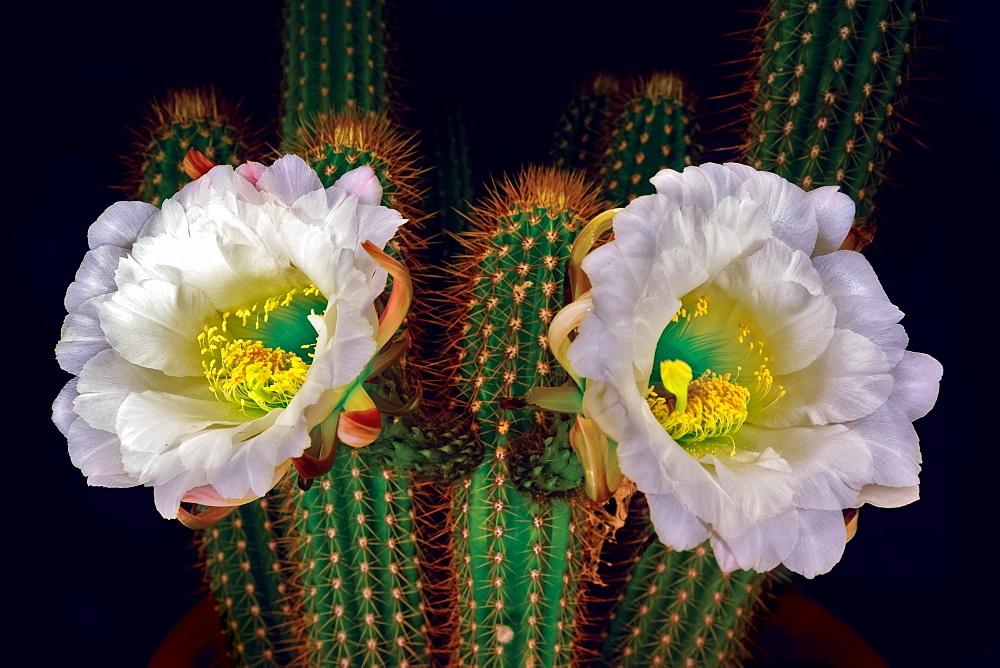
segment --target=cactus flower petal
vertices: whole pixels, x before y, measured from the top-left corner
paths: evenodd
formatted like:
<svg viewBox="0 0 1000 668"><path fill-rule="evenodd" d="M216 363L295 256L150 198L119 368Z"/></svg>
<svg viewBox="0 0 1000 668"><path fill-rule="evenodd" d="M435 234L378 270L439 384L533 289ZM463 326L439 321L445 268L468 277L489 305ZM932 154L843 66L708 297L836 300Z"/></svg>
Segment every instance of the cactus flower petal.
<svg viewBox="0 0 1000 668"><path fill-rule="evenodd" d="M315 173L297 156L285 156L272 165L215 166L157 208L135 203L116 203L91 228L91 248L66 296L67 315L56 355L63 367L75 375L53 404L53 418L68 439L71 456L92 484L110 486L144 485L153 487L156 507L164 517L201 522L178 508L182 500L216 506L238 504L267 493L296 460L317 454L318 470L334 450L339 414L346 416L344 424L363 423L371 433L376 412L357 395L382 341L376 301L386 285L387 272L373 259L404 220L394 210L363 203L338 185L324 189ZM408 300L404 270L395 262L391 318L397 328Z"/></svg>
<svg viewBox="0 0 1000 668"><path fill-rule="evenodd" d="M853 219L853 206L848 197L829 188L807 193L778 177L740 165L706 165L677 172L664 170L651 179L658 193L636 199L614 217L614 238L581 261L592 289L552 322L577 325L577 333L563 354L584 385L583 415L617 443L621 469L647 496L659 539L679 551L709 537L723 569L769 570L781 564L808 577L829 571L841 558L847 537L842 511L868 503L891 508L916 500L921 455L911 422L928 411L935 401L942 368L934 358L904 350L908 339L898 322L902 315L888 300L868 262L858 252L837 250ZM549 334L555 348L571 339L564 327Z"/></svg>

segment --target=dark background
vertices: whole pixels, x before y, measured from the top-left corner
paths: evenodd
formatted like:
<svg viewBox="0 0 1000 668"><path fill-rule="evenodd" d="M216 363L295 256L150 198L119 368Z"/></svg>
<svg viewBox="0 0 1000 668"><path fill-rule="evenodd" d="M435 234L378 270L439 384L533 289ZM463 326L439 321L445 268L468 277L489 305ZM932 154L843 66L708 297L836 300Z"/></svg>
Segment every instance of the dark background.
<svg viewBox="0 0 1000 668"><path fill-rule="evenodd" d="M86 229L103 209L121 197L122 162L146 103L169 86L213 84L242 103L258 129L276 125L280 79L280 4L203 1L189 4L27 3L5 13L6 165L3 263L11 300L3 311L8 355L6 419L6 492L0 520L7 616L18 620L5 623L0 664L144 666L166 632L201 596L190 531L157 515L149 489L115 490L88 487L66 456L65 442L49 421L50 403L69 376L57 368L52 353L63 317L62 296L84 254ZM912 348L941 359L946 371L937 408L918 424L924 455L922 501L900 510L863 509L858 534L835 570L800 587L855 629L892 665L983 666L1000 655L992 584L995 474L1000 459L991 420L996 414L996 244L997 67L995 31L998 15L991 2L932 1L917 58L917 79L890 174L894 183L878 193L880 231L867 253L890 297L904 311ZM455 81L463 89L478 180L545 158L561 107L576 82L601 69L622 73L669 69L686 72L702 92L702 126L711 161L728 160L738 136L714 129L731 119L736 97L714 99L740 90L747 64L747 36L731 35L754 27L756 0L631 2L397 0L398 68L403 98L415 106L443 81Z"/></svg>

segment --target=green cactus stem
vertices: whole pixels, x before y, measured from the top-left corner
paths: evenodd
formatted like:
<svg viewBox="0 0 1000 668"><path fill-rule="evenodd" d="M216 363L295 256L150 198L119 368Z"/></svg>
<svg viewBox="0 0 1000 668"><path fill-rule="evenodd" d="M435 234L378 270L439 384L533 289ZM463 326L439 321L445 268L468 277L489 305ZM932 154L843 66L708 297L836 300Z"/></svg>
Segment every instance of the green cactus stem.
<svg viewBox="0 0 1000 668"><path fill-rule="evenodd" d="M303 665L330 666L414 666L422 663L425 651L412 513L405 475L388 468L380 468L367 452L341 444L331 472L315 481L309 490L292 489L282 511L290 518L285 540L289 551L293 627L297 637L297 661Z"/></svg>
<svg viewBox="0 0 1000 668"><path fill-rule="evenodd" d="M772 0L762 23L757 72L753 86L754 108L744 150L747 163L759 169L772 171L806 189L836 184L858 204L854 227L862 245L871 240L870 218L877 188L883 180L899 118L916 33L914 29L919 4L917 0L845 0L841 2L789 0Z"/></svg>
<svg viewBox="0 0 1000 668"><path fill-rule="evenodd" d="M137 199L156 205L173 195L192 180L180 166L189 149L195 149L217 164L239 165L247 159L247 135L246 124L234 106L224 101L213 90L180 89L168 93L163 100L152 103L147 112L147 122L136 138L137 164L131 166L130 171L134 176L133 190Z"/></svg>
<svg viewBox="0 0 1000 668"><path fill-rule="evenodd" d="M550 156L551 163L558 168L575 170L579 169L588 170L598 163L603 152L606 125L610 122L613 111L619 102L621 83L613 74L600 73L592 77L582 85L561 116Z"/></svg>
<svg viewBox="0 0 1000 668"><path fill-rule="evenodd" d="M679 75L672 73L657 73L648 78L637 80L624 94L620 113L612 127L600 172L605 184L607 196L621 205L640 195L652 194L654 190L648 180L662 169L668 168L680 171L687 165L698 164L701 153L691 88Z"/></svg>
<svg viewBox="0 0 1000 668"><path fill-rule="evenodd" d="M230 658L238 666L278 667L288 665L292 658L293 637L288 626L290 608L286 602L287 586L282 576L280 548L282 518L280 512L280 498L284 492L279 488L263 498L238 508L221 522L200 532L199 542L206 579L211 587L230 651Z"/></svg>
<svg viewBox="0 0 1000 668"><path fill-rule="evenodd" d="M635 567L623 598L616 611L602 653L610 665L635 667L736 664L743 658L741 644L747 623L759 600L762 585L769 576L751 571L721 572L708 544L686 552L676 552L656 541L644 553Z"/></svg>
<svg viewBox="0 0 1000 668"><path fill-rule="evenodd" d="M564 267L575 231L602 208L582 179L551 170L531 169L514 181L504 182L490 200L476 210L474 232L467 241L471 258L461 270L468 279L463 289L452 296L464 331L455 334L460 356L454 381L459 407L472 413L488 457L475 473L454 489L455 544L462 640L460 660L465 665L568 665L570 659L574 596L582 554L575 537L577 527L570 504L557 500L537 501L515 488L508 460L520 437L554 431L550 420L532 410L507 406L505 398L519 397L536 385L558 384L563 377L545 343L548 323L562 305Z"/></svg>
<svg viewBox="0 0 1000 668"><path fill-rule="evenodd" d="M286 0L284 12L284 32L282 133L286 140L294 136L298 127L317 113L353 109L384 113L388 108L385 29L382 0Z"/></svg>

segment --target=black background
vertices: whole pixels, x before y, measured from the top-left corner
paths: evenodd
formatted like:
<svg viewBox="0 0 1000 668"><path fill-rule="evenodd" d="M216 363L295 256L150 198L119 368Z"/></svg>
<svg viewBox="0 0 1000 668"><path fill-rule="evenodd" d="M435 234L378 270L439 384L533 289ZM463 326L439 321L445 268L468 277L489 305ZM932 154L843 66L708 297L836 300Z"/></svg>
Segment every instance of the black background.
<svg viewBox="0 0 1000 668"><path fill-rule="evenodd" d="M3 187L7 305L3 312L6 357L4 502L0 520L7 616L17 617L14 629L5 621L0 664L144 666L167 631L201 595L190 531L157 515L149 489L113 490L88 487L65 453L65 442L49 421L50 403L68 376L56 366L52 352L64 313L61 298L86 249L85 228L123 193L112 188L125 180L120 156L130 151L129 129L139 125L144 104L169 86L213 84L242 103L260 129L276 127L280 79L280 4L203 1L196 3L30 3L5 12L6 179ZM800 587L856 629L892 665L988 666L1000 652L995 626L993 557L996 553L994 499L1000 455L995 434L997 346L996 161L997 10L975 0L937 1L923 25L914 92L905 112L909 122L890 171L893 184L879 192L879 235L867 253L892 300L904 310L912 349L935 355L946 367L941 396L933 413L918 423L924 455L922 501L900 510L863 509L859 532L835 570ZM601 69L622 73L672 69L687 73L702 92L702 126L711 161L728 160L738 136L714 129L731 119L736 97L714 99L740 89L746 69L747 35L730 35L754 27L756 0L632 2L478 2L397 0L393 21L399 30L396 71L406 100L416 109L444 80L461 86L469 119L475 172L479 181L545 158L561 107L576 82Z"/></svg>

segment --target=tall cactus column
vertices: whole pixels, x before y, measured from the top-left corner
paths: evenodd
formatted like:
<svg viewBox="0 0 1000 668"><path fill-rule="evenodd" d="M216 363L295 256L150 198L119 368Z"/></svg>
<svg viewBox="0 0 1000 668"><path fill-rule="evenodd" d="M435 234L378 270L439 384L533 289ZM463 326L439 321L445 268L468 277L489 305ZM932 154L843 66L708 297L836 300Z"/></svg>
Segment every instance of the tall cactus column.
<svg viewBox="0 0 1000 668"><path fill-rule="evenodd" d="M522 440L543 439L552 426L529 410L512 407L506 400L524 395L530 387L558 382L561 374L546 345L547 324L563 303L563 270L576 229L600 209L594 194L581 180L550 170L532 170L502 185L489 203L476 209L476 235L468 245L473 257L463 270L468 279L463 292L456 296L463 329L457 341L461 357L455 381L461 404L471 411L488 455L485 463L455 491L455 561L458 566L463 665L569 665L576 572L580 557L570 505L563 501L537 502L515 488L508 461Z"/></svg>
<svg viewBox="0 0 1000 668"><path fill-rule="evenodd" d="M899 116L915 35L914 24L920 2L916 0L855 0L831 1L773 0L762 25L758 71L753 87L755 108L746 141L746 161L759 169L772 171L807 189L836 184L857 202L856 227L865 226L871 215L875 193L883 178ZM872 229L860 231L863 243L870 240Z"/></svg>
<svg viewBox="0 0 1000 668"><path fill-rule="evenodd" d="M388 109L385 28L382 0L286 0L284 14L284 72L282 130L285 138L294 136L297 127L317 113L351 108L371 112L384 112Z"/></svg>
<svg viewBox="0 0 1000 668"><path fill-rule="evenodd" d="M608 137L600 173L604 180L607 196L617 203L623 204L640 195L650 194L654 191L648 180L659 171L668 168L680 171L687 165L699 164L701 151L691 88L679 75L672 73L657 73L649 77L636 81L622 95L621 109Z"/></svg>

